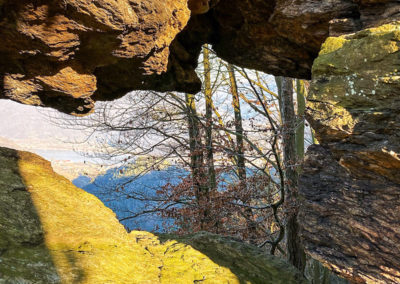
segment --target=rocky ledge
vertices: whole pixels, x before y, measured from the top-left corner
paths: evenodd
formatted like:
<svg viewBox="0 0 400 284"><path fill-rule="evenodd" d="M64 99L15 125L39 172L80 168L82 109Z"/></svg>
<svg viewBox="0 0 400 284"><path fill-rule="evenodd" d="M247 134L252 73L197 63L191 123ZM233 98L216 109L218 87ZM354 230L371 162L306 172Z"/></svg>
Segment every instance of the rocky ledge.
<svg viewBox="0 0 400 284"><path fill-rule="evenodd" d="M200 233L188 236L156 236L150 233L138 231L127 233L112 211L106 207L94 196L72 185L70 181L53 172L49 162L33 154L4 148L0 148L0 283L11 283L137 283L250 283L271 284L306 283L299 272L295 268L276 257L270 256L255 247L229 239L207 233Z"/></svg>

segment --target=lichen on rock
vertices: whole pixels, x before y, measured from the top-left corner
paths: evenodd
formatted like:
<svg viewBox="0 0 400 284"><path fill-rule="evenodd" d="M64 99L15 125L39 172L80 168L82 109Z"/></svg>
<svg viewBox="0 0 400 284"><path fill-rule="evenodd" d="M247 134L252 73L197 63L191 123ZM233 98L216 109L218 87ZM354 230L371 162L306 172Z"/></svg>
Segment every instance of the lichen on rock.
<svg viewBox="0 0 400 284"><path fill-rule="evenodd" d="M368 29L349 35L327 39L313 66L313 77L308 101L307 118L315 130L320 145L311 147L308 151L300 184L300 193L304 197L299 219L302 226L302 236L307 252L339 274L357 283L400 283L399 267L400 241L399 213L400 203L399 195L400 191L400 72L400 22L394 22L382 26Z"/></svg>
<svg viewBox="0 0 400 284"><path fill-rule="evenodd" d="M394 182L400 183L400 177L398 173L400 169L400 145L398 137L398 130L400 126L400 119L398 111L400 107L399 95L400 85L400 23L396 22L375 28L368 29L355 34L336 38L329 38L323 45L319 57L314 61L312 87L309 98L309 119L316 131L318 140L323 144L335 143L329 146L333 153L339 155L341 164L353 171L363 169L383 176Z"/></svg>

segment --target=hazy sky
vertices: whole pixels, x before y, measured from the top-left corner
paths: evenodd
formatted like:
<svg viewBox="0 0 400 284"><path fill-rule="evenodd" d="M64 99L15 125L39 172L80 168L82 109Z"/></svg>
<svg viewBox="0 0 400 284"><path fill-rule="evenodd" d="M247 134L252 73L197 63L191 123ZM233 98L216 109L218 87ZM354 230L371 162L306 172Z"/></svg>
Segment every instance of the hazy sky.
<svg viewBox="0 0 400 284"><path fill-rule="evenodd" d="M0 145L10 147L9 143L12 143L20 149L32 151L43 155L47 149L50 152L69 152L73 150L73 145L70 143L63 143L69 141L74 141L82 136L79 132L68 129L64 129L51 123L48 114L56 114L55 110L48 109L24 105L8 100L0 100ZM44 157L48 159L51 157Z"/></svg>

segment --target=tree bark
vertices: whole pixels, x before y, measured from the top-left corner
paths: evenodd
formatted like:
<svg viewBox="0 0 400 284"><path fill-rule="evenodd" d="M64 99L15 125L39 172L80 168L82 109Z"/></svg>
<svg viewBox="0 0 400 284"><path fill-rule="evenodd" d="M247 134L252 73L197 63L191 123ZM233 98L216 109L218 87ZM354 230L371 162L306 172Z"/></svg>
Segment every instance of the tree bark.
<svg viewBox="0 0 400 284"><path fill-rule="evenodd" d="M204 92L206 104L206 155L208 174L209 185L209 189L212 190L216 189L216 176L214 164L214 158L213 139L212 135L213 125L212 115L213 111L212 93L211 82L211 72L210 59L208 45L203 46L203 54L204 76Z"/></svg>
<svg viewBox="0 0 400 284"><path fill-rule="evenodd" d="M297 79L296 82L297 105L297 115L296 136L295 134L296 140L296 154L299 162L303 160L304 158L304 140L305 120L305 116L304 118L305 113L306 101L305 103L306 92L306 88L304 80L301 80Z"/></svg>
<svg viewBox="0 0 400 284"><path fill-rule="evenodd" d="M247 177L246 170L245 162L244 143L243 135L244 135L242 120L240 101L239 96L236 79L233 66L229 63L227 67L229 75L230 86L232 97L232 104L234 111L235 126L236 140L235 159L237 168L237 172L239 181L239 189L242 193L248 190L246 182ZM246 219L246 226L248 231L250 243L254 243L257 238L257 225L253 219L253 213L251 208L245 208L244 211L244 215ZM240 200L246 205L250 200L245 199Z"/></svg>
<svg viewBox="0 0 400 284"><path fill-rule="evenodd" d="M298 208L298 193L297 195L298 180L296 146L296 122L297 118L294 111L293 92L293 79L289 78L282 78L281 83L281 113L283 125L282 124L283 159L285 169L287 205L288 212L286 230L287 246L289 261L291 263L301 271L304 271L306 260L304 250L300 241L299 234L299 228L297 220Z"/></svg>
<svg viewBox="0 0 400 284"><path fill-rule="evenodd" d="M197 201L200 207L203 202L204 197L207 193L208 186L205 184L206 180L203 168L204 168L204 158L201 135L200 130L200 124L196 109L195 100L195 96L192 94L186 94L187 115L188 119L189 144L190 158L190 165L193 184Z"/></svg>
<svg viewBox="0 0 400 284"><path fill-rule="evenodd" d="M230 82L230 86L232 97L232 104L234 111L235 126L236 138L236 147L235 151L238 171L237 169L239 179L241 182L245 182L246 178L245 160L244 153L244 142L243 137L244 133L242 124L242 120L240 102L239 97L234 70L233 66L229 64L228 66L228 70Z"/></svg>

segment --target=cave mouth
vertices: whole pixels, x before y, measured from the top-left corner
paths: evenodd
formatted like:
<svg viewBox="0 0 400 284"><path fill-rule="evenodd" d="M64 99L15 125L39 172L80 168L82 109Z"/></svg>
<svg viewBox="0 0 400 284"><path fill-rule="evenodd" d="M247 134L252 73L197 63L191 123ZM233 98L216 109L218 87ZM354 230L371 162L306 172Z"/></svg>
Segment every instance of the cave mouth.
<svg viewBox="0 0 400 284"><path fill-rule="evenodd" d="M239 66L258 69L272 74L297 78L312 78L307 114L321 145L312 148L306 161L302 184L315 181L309 188L300 189L307 214L302 215L303 241L309 253L338 273L357 282L399 283L398 263L399 247L398 221L399 156L398 77L399 31L399 4L397 0L359 1L336 0L334 5L321 1L260 1L220 0L208 11L202 8L191 16L186 1L142 1L140 5L131 5L129 1L91 4L86 1L64 1L42 0L36 5L27 0L22 1L2 0L0 4L0 83L0 99L9 99L25 104L52 107L71 114L80 115L92 112L95 100L112 100L136 89L165 91L176 90L196 92L201 84L195 72L200 47L209 42L220 57ZM318 221L320 231L315 235L315 225ZM345 203L345 211L337 211ZM355 244L345 240L361 241ZM333 230L334 225L344 225Z"/></svg>

